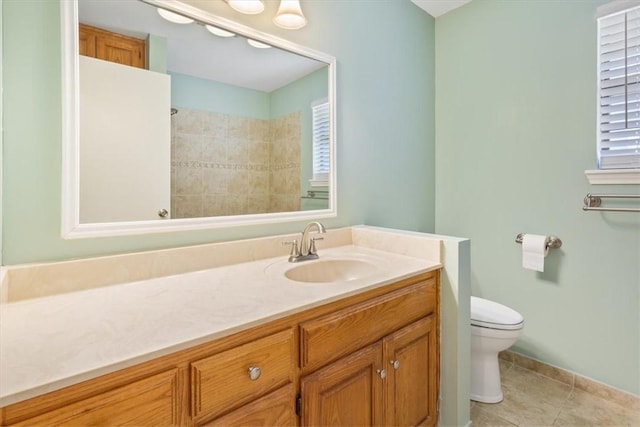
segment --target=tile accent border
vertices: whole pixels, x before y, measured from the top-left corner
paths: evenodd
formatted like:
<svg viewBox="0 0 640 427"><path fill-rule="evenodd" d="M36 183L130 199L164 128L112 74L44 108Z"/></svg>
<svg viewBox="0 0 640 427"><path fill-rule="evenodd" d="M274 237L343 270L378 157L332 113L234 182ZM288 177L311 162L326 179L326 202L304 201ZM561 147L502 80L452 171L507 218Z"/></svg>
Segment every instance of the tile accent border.
<svg viewBox="0 0 640 427"><path fill-rule="evenodd" d="M532 358L508 350L499 353L499 358L522 368L527 369L562 383L568 384L575 389L581 390L606 400L612 401L635 410L640 411L640 397L631 394L588 378L560 368L544 363Z"/></svg>

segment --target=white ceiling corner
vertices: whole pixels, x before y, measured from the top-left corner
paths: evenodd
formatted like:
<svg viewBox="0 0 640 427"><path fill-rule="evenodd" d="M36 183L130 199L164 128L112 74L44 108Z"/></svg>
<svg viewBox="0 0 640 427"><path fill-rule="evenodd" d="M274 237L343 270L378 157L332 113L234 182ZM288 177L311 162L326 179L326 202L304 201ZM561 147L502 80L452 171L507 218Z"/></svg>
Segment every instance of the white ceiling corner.
<svg viewBox="0 0 640 427"><path fill-rule="evenodd" d="M411 0L412 2L435 18L436 18L452 10L470 2L472 0Z"/></svg>

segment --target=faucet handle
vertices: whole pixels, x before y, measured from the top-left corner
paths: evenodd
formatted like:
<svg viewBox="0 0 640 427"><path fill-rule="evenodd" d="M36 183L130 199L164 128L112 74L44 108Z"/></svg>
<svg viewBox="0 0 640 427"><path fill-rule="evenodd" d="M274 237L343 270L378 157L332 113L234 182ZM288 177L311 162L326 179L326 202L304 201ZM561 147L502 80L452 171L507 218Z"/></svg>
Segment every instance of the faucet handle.
<svg viewBox="0 0 640 427"><path fill-rule="evenodd" d="M324 237L312 237L310 240L310 244L309 253L310 255L314 254L313 255L317 254L317 250L315 245L315 241L320 240L324 240Z"/></svg>
<svg viewBox="0 0 640 427"><path fill-rule="evenodd" d="M291 241L286 241L282 242L282 246L291 245L290 259L291 261L291 258L295 258L300 256L300 252L297 244L297 240L295 239Z"/></svg>

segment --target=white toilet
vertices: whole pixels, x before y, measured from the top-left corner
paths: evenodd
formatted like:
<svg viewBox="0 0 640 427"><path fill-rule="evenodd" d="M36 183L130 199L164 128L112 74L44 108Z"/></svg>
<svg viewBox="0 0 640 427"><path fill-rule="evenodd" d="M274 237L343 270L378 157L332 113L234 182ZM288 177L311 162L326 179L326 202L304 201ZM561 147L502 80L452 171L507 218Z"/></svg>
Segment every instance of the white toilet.
<svg viewBox="0 0 640 427"><path fill-rule="evenodd" d="M471 400L487 403L496 403L503 400L498 359L498 353L511 347L521 335L524 324L524 320L521 314L514 310L501 304L488 300L471 296Z"/></svg>

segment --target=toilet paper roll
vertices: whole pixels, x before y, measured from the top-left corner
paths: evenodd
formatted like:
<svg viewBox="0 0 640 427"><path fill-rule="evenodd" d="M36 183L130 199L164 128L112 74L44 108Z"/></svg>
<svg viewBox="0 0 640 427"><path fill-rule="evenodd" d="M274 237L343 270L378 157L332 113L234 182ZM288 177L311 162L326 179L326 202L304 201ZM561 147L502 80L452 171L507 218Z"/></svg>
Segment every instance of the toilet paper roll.
<svg viewBox="0 0 640 427"><path fill-rule="evenodd" d="M523 236L522 247L522 260L523 268L541 272L544 272L544 259L548 253L548 249L546 245L546 241L547 237L545 236L530 234L526 234Z"/></svg>

